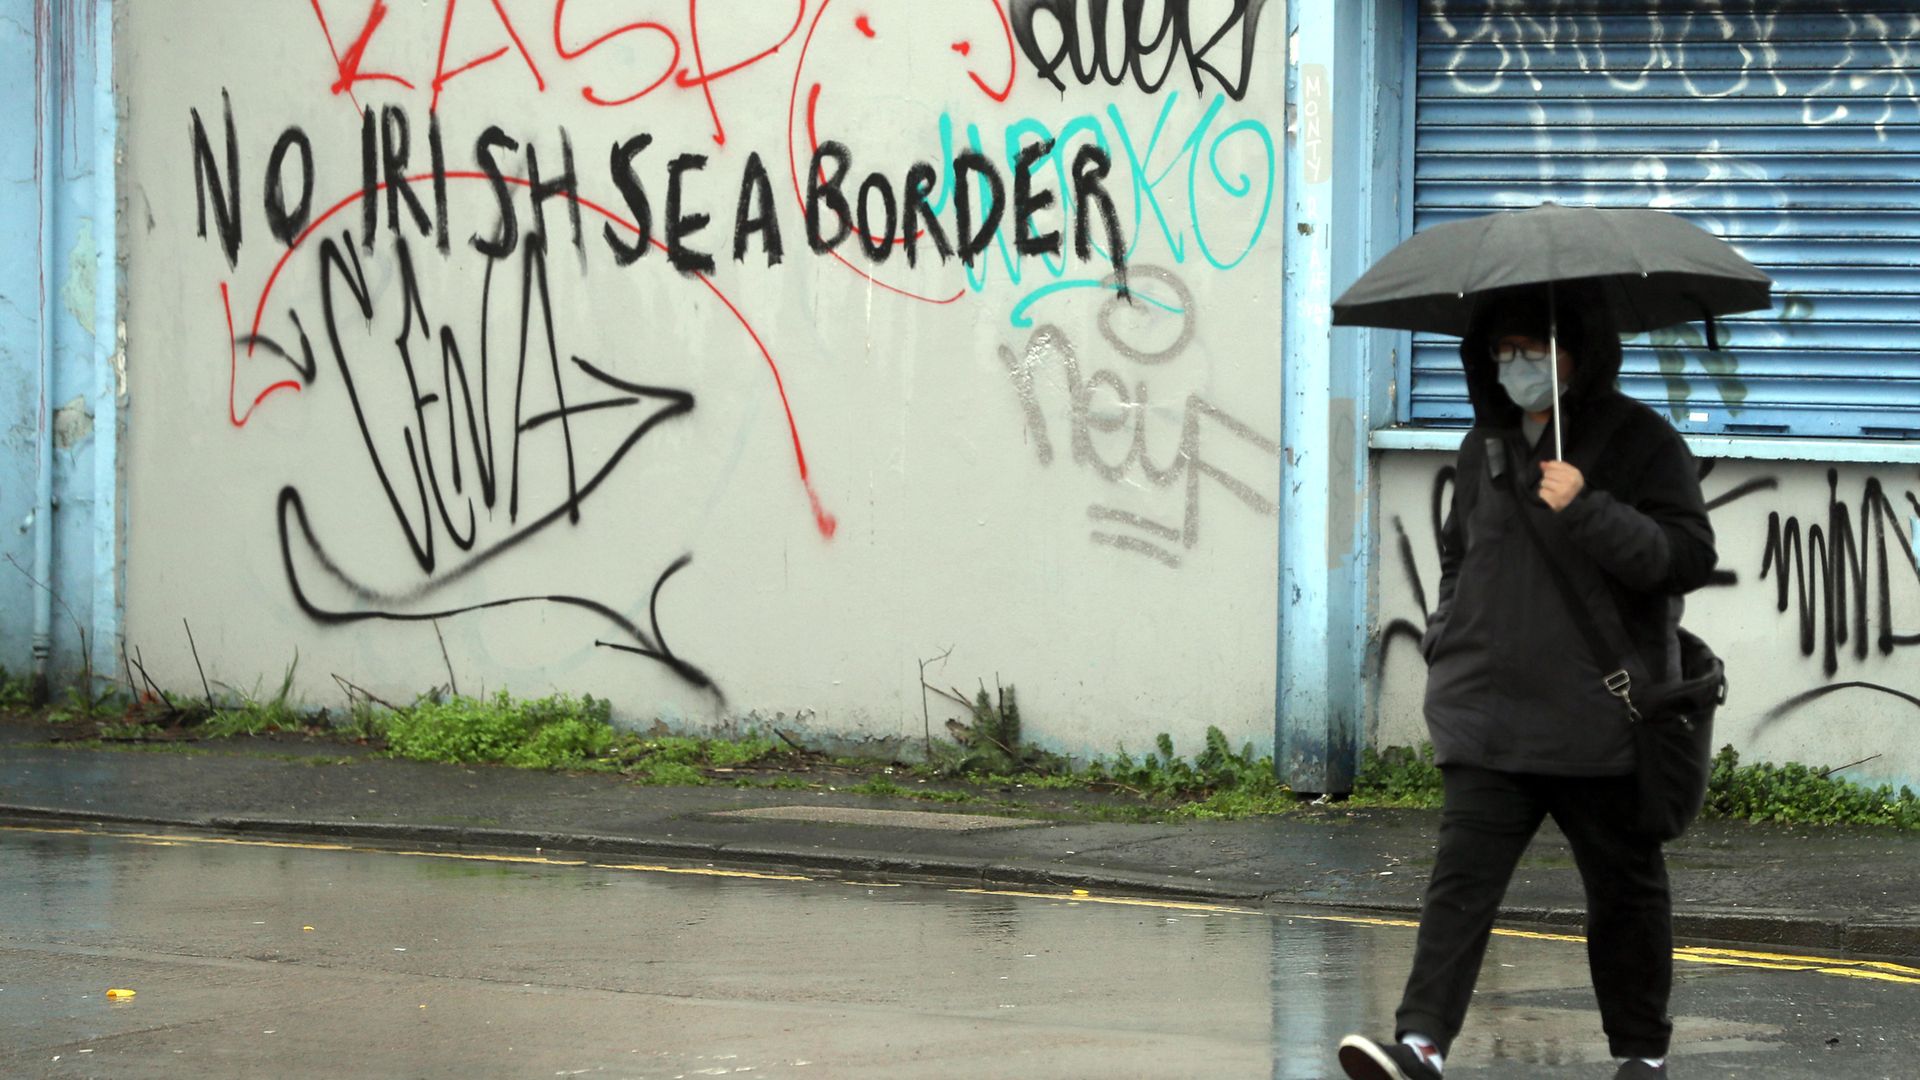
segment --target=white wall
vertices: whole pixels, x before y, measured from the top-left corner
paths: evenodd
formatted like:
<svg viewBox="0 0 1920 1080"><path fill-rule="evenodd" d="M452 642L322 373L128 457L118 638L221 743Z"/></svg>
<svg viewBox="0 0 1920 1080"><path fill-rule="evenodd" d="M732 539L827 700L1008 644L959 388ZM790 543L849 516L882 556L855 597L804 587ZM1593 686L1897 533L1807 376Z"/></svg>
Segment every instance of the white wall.
<svg viewBox="0 0 1920 1080"><path fill-rule="evenodd" d="M1920 783L1920 746L1911 735L1920 721L1920 574L1915 545L1920 519L1920 468L1724 460L1708 463L1703 483L1716 534L1721 581L1691 596L1684 623L1707 641L1727 663L1731 695L1716 720L1716 745L1733 744L1745 759L1838 766L1873 758L1841 774L1865 782ZM1438 565L1433 510L1435 494L1453 456L1433 453L1384 454L1380 570L1381 604L1376 625L1384 665L1381 707L1372 745L1410 745L1426 740L1420 706L1425 677L1413 629L1425 626L1420 590L1429 609L1436 599Z"/></svg>
<svg viewBox="0 0 1920 1080"><path fill-rule="evenodd" d="M243 688L273 683L298 651L300 692L317 705L342 701L330 674L400 698L448 680L437 625L461 690L583 690L612 697L622 720L709 729L757 716L820 737L917 738L923 728L917 662L953 650L930 674L940 685L1017 684L1032 738L1061 749L1099 753L1170 730L1190 753L1206 724L1270 747L1274 685L1284 9L1262 6L1245 88L1237 29L1200 60L1162 50L1138 62L1158 91L1060 72L1057 90L1011 38L1035 3L959 2L760 0L690 5L542 0L319 0L237 0L129 4L122 42L130 402L127 640L167 684L198 686L183 617L213 678ZM1138 301L1117 307L1099 286L1113 267L1072 258L1073 222L1057 202L1037 222L1067 231L1067 258L1014 257L1010 222L971 276L956 262L874 263L851 241L829 256L809 252L802 205L813 133L850 146L856 183L879 170L899 195L910 163L934 163L941 225L956 230L946 159L973 141L1011 178L1009 146L1057 133L1065 148L1038 169L1037 190L1059 192L1071 151L1103 143ZM371 249L362 246L361 107L396 109L411 129L403 175L426 178L435 73L499 52L439 88L449 252L382 193ZM661 250L619 267L601 230L632 213L609 160L613 146L649 134L635 167L665 240L669 161L697 153L682 212L712 216L689 243L718 261L705 278L677 274ZM543 178L562 174L564 131L585 208L577 247L564 196L546 201L540 230L525 187L510 187L521 244L491 261L471 241L494 236L502 215L475 151L489 125L536 153ZM289 248L269 228L267 172L276 141L295 127L312 143L313 231ZM230 265L210 190L197 197L192 112L202 118L221 190L231 191L222 94L232 99L240 237ZM769 173L785 258L771 266L759 236L732 259L744 174L756 153ZM441 358L452 343L478 402L486 354L495 492L487 499L466 412ZM1152 20L1184 11L1199 44L1248 3L1150 4ZM566 405L608 404L524 431L515 447L516 384L524 371L521 422ZM545 289L529 291L529 234L546 237ZM281 159L285 207L300 204L301 153ZM504 175L528 176L526 150L495 153ZM1053 15L1038 14L1037 52L1061 41ZM418 278L413 301L402 284L402 238ZM433 181L409 185L432 223ZM335 87L356 54L361 81Z"/></svg>

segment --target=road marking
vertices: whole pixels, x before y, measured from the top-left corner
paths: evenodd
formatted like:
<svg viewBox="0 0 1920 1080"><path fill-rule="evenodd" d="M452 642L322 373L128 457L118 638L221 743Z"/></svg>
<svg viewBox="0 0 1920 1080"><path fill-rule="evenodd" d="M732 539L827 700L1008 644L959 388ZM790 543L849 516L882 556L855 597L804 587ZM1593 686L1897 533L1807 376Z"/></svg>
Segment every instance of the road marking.
<svg viewBox="0 0 1920 1080"><path fill-rule="evenodd" d="M1064 894L1027 891L977 888L950 888L948 892L965 895L979 895L1091 903L1115 906L1130 906L1220 914L1259 915L1264 913L1250 909L1212 903L1102 896L1081 892Z"/></svg>
<svg viewBox="0 0 1920 1080"><path fill-rule="evenodd" d="M447 859L513 865L535 865L787 882L811 882L811 876L703 867L678 867L661 864L615 863L534 856L393 849L327 842L254 839L170 833L122 832L81 827L0 826L0 833L101 837L157 846L199 845L360 853L401 857ZM1920 968L1887 961L1846 959L1723 948L1685 946L1674 949L1675 961L1757 970L1802 971L1830 976L1920 986ZM1097 895L1084 891L1064 893L1006 889L950 888L949 893L1155 909L1207 914L1248 916L1397 929L1418 929L1418 921L1405 918L1291 913L1282 915L1240 906L1202 902ZM1584 945L1588 939L1581 935L1495 927L1492 934L1508 938ZM869 889L879 884L841 880L838 884Z"/></svg>
<svg viewBox="0 0 1920 1080"><path fill-rule="evenodd" d="M812 881L807 876L712 868L675 867L651 864L622 864L532 856L397 849L322 842L289 841L175 834L153 834L65 827L0 826L0 832L52 835L75 835L124 840L142 844L176 846L180 844L350 852L391 856L458 860L504 864L541 865L778 881Z"/></svg>
<svg viewBox="0 0 1920 1080"><path fill-rule="evenodd" d="M772 874L760 872L711 868L691 868L649 864L617 864L593 863L594 868L669 874L685 874L716 877L774 881L789 881L804 882L814 880L808 876L784 874Z"/></svg>
<svg viewBox="0 0 1920 1080"><path fill-rule="evenodd" d="M1920 986L1920 968L1886 961L1854 960L1720 948L1683 946L1674 949L1674 960L1689 963L1759 970L1802 971L1831 976ZM1276 917L1273 913L1224 905L1177 901L1098 896L1081 893L1048 893L1016 890L954 889L956 893L1002 896L1058 901L1269 917ZM1307 921L1396 929L1418 929L1419 921L1402 918L1288 913L1277 917ZM1584 945L1588 939L1583 935L1495 927L1492 934L1508 938Z"/></svg>

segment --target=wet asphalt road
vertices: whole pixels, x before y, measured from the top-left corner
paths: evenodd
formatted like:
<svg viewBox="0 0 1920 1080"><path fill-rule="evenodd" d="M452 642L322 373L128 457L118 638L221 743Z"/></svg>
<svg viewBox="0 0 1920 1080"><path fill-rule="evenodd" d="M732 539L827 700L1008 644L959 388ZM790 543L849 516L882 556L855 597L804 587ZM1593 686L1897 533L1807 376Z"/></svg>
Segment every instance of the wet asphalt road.
<svg viewBox="0 0 1920 1080"><path fill-rule="evenodd" d="M1085 896L1041 896L692 867L621 867L569 858L385 852L306 843L19 828L0 830L0 1074L9 1077L713 1077L1337 1077L1331 1046L1349 1029L1384 1032L1409 960L1413 932L1402 924ZM1674 1077L1913 1077L1920 1074L1920 971L1893 965L1689 951L1678 967ZM1448 1078L1611 1077L1578 940L1510 934L1496 940L1470 1025L1447 1068ZM107 1002L107 988L135 989L131 1001Z"/></svg>

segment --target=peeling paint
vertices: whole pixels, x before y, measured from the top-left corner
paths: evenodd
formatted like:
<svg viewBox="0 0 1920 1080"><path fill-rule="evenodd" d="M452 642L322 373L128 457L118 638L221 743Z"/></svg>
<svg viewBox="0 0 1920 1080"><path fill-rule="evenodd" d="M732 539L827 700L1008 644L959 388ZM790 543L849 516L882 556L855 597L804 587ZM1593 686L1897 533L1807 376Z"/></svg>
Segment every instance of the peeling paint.
<svg viewBox="0 0 1920 1080"><path fill-rule="evenodd" d="M1366 497L1358 482L1361 478L1356 467L1354 448L1357 437L1358 409L1356 400L1350 397L1332 397L1328 409L1329 452L1333 474L1327 510L1326 569L1337 572L1354 556L1360 502Z"/></svg>
<svg viewBox="0 0 1920 1080"><path fill-rule="evenodd" d="M93 415L88 410L84 396L76 396L55 412L53 419L53 436L56 447L63 450L72 448L90 437L94 429Z"/></svg>
<svg viewBox="0 0 1920 1080"><path fill-rule="evenodd" d="M79 324L91 337L94 333L96 308L96 283L98 263L98 250L91 219L82 217L77 221L75 241L69 255L69 274L61 292L67 309Z"/></svg>
<svg viewBox="0 0 1920 1080"><path fill-rule="evenodd" d="M115 375L115 386L116 400L124 401L128 395L126 357L127 333L127 321L122 319L117 322L115 349L112 356L112 363Z"/></svg>

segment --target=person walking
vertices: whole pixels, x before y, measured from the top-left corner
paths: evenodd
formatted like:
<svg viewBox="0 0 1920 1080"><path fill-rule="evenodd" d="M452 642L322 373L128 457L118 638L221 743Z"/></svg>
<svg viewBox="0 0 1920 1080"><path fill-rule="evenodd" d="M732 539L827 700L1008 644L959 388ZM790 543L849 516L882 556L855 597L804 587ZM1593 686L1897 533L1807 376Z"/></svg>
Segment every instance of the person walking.
<svg viewBox="0 0 1920 1080"><path fill-rule="evenodd" d="M1457 457L1451 510L1442 529L1439 597L1420 647L1429 667L1424 712L1445 786L1438 851L1420 922L1413 963L1389 1042L1350 1034L1338 1047L1339 1062L1351 1080L1437 1080L1463 1023L1500 903L1518 862L1544 818L1553 817L1571 848L1585 887L1590 974L1619 1079L1665 1077L1671 1025L1667 1012L1672 976L1671 900L1661 839L1636 830L1638 799L1632 736L1620 699L1612 696L1561 592L1543 544L1554 545L1583 595L1615 604L1639 658L1656 681L1679 676L1681 596L1706 584L1718 558L1694 459L1679 434L1660 415L1616 389L1623 354L1614 316L1599 291L1575 281L1490 292L1480 298L1460 350L1476 421Z"/></svg>

